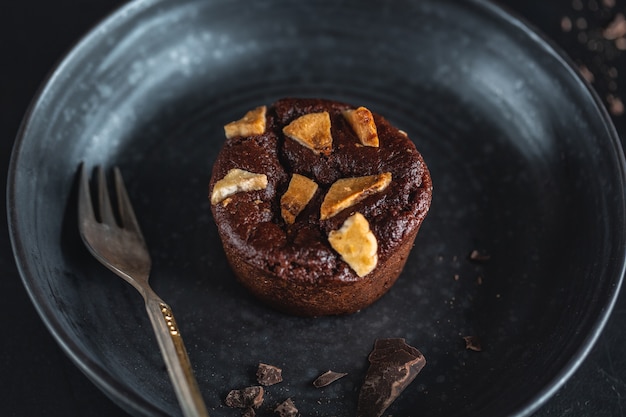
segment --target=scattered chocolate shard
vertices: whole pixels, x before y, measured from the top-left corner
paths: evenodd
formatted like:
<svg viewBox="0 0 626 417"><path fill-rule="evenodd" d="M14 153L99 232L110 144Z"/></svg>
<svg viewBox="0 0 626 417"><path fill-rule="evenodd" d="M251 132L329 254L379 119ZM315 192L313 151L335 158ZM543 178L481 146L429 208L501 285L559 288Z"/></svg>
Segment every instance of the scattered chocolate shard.
<svg viewBox="0 0 626 417"><path fill-rule="evenodd" d="M262 386L252 386L237 390L231 390L228 394L225 400L226 405L233 408L240 408L244 409L251 408L257 408L262 405L264 398L264 390Z"/></svg>
<svg viewBox="0 0 626 417"><path fill-rule="evenodd" d="M486 262L490 260L490 255L481 252L477 250L474 250L470 253L469 258L471 261L480 262Z"/></svg>
<svg viewBox="0 0 626 417"><path fill-rule="evenodd" d="M313 383L316 388L320 388L325 387L331 384L341 378L342 378L348 374L346 373L335 372L330 370L320 375Z"/></svg>
<svg viewBox="0 0 626 417"><path fill-rule="evenodd" d="M259 364L256 374L257 382L263 386L270 386L279 383L283 381L282 373L282 369L278 368L278 367L262 363Z"/></svg>
<svg viewBox="0 0 626 417"><path fill-rule="evenodd" d="M475 351L479 352L482 351L482 347L479 338L475 336L464 336L463 338L465 342L465 345L466 349Z"/></svg>
<svg viewBox="0 0 626 417"><path fill-rule="evenodd" d="M298 416L298 410L295 405L291 398L289 398L282 403L278 405L274 411L276 413L281 417L294 417Z"/></svg>
<svg viewBox="0 0 626 417"><path fill-rule="evenodd" d="M380 417L414 379L425 365L426 360L419 350L407 344L404 338L377 339L374 348L368 358L370 365L359 394L357 412L357 417Z"/></svg>

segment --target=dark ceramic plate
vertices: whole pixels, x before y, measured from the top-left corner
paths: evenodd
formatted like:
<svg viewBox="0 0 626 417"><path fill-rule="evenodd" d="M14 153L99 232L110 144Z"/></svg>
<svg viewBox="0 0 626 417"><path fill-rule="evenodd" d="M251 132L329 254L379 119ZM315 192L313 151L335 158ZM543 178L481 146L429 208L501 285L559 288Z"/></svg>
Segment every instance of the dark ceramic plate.
<svg viewBox="0 0 626 417"><path fill-rule="evenodd" d="M285 382L269 388L260 415L271 415L274 405L290 396L305 416L352 416L374 339L401 336L427 356L427 367L387 412L395 416L487 416L527 415L538 408L580 364L601 330L612 307L625 269L625 165L618 139L600 103L571 65L532 30L496 7L481 1L266 1L142 0L126 5L84 38L53 73L27 115L13 154L8 195L10 228L17 260L25 285L46 324L76 365L120 406L138 416L180 413L139 294L96 262L82 245L76 227L76 176L79 163L121 166L153 257L152 285L174 309L211 416L239 416L222 404L228 390L252 384L258 361L283 367ZM282 315L261 305L236 283L226 263L209 209L207 189L212 163L223 140L222 126L252 108L285 96L324 97L370 107L410 134L431 168L435 198L407 266L395 287L380 301L360 313L344 317L305 319ZM325 389L313 388L311 380L330 368L350 375ZM467 351L462 336L475 335L482 340L483 352ZM472 263L467 256L474 249L490 254L488 262Z"/></svg>

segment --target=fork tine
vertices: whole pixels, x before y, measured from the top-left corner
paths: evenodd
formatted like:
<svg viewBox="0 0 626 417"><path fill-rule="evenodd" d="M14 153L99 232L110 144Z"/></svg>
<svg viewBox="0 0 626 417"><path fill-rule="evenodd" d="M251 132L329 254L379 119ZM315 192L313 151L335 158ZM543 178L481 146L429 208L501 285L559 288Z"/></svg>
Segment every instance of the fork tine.
<svg viewBox="0 0 626 417"><path fill-rule="evenodd" d="M131 202L124 184L123 178L120 170L118 167L114 167L114 179L121 221L123 227L135 232L143 238L138 221L137 221Z"/></svg>
<svg viewBox="0 0 626 417"><path fill-rule="evenodd" d="M86 221L89 222L95 222L95 216L90 191L90 186L86 167L83 162L80 170L78 206L78 213L80 221L79 225L82 230L82 223Z"/></svg>
<svg viewBox="0 0 626 417"><path fill-rule="evenodd" d="M97 166L96 169L97 173L98 189L99 211L100 217L101 222L108 225L116 225L116 221L112 209L109 195L105 176L103 168L101 166Z"/></svg>

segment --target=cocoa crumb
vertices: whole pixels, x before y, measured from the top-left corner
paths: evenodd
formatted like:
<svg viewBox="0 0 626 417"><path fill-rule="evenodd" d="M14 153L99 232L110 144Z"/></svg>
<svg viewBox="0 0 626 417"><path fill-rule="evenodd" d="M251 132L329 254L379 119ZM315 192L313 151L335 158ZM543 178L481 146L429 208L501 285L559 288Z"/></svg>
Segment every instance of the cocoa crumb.
<svg viewBox="0 0 626 417"><path fill-rule="evenodd" d="M604 30L603 33L603 37L608 40L614 40L626 36L626 19L623 13L617 13L614 18Z"/></svg>
<svg viewBox="0 0 626 417"><path fill-rule="evenodd" d="M467 350L477 351L478 352L482 351L482 349L480 341L477 336L464 336L463 338L465 342L465 346Z"/></svg>
<svg viewBox="0 0 626 417"><path fill-rule="evenodd" d="M589 83L593 83L595 80L594 74L589 70L587 66L581 64L579 67L579 70L581 74Z"/></svg>
<svg viewBox="0 0 626 417"><path fill-rule="evenodd" d="M561 20L561 28L563 32L570 32L572 28L572 22L570 18L566 16L563 16Z"/></svg>
<svg viewBox="0 0 626 417"><path fill-rule="evenodd" d="M489 260L490 260L490 255L481 252L477 250L474 250L470 253L469 258L471 261L480 262L485 262Z"/></svg>
<svg viewBox="0 0 626 417"><path fill-rule="evenodd" d="M624 112L624 105L621 99L618 97L609 94L606 99L609 106L609 112L614 116L619 116L623 114Z"/></svg>

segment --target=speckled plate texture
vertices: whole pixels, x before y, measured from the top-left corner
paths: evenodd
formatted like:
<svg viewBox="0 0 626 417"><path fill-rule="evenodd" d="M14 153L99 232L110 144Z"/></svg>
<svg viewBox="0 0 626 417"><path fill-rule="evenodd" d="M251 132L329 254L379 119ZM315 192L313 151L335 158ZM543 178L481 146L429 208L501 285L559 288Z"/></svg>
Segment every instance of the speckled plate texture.
<svg viewBox="0 0 626 417"><path fill-rule="evenodd" d="M482 1L325 1L139 0L123 7L82 39L51 75L27 114L13 153L8 190L9 225L17 261L27 290L48 328L78 367L113 400L134 415L176 415L180 412L139 294L93 259L81 243L76 226L76 184L78 163L121 167L153 258L152 285L174 310L211 416L240 416L240 411L226 408L223 401L229 390L253 384L259 361L283 368L284 382L268 388L258 415L269 416L277 403L291 397L303 416L351 417L375 339L402 336L428 359L425 369L386 413L395 416L528 416L550 396L580 364L598 336L611 309L625 269L625 163L618 139L600 102L569 62L539 35L498 8ZM211 214L207 193L212 164L223 141L223 126L252 108L286 96L327 98L365 106L383 115L412 138L428 163L434 183L434 201L403 274L389 293L371 307L351 316L308 319L282 315L260 304L236 282L226 262ZM326 388L314 388L311 381L329 369L349 375ZM480 337L482 352L466 349L463 336ZM475 249L489 257L479 263L467 257Z"/></svg>

